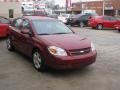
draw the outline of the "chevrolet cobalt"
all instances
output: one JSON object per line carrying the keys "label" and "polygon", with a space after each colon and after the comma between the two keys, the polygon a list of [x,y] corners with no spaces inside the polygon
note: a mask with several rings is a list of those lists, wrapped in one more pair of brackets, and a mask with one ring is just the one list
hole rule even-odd
{"label": "chevrolet cobalt", "polygon": [[7,40],[6,41],[8,50],[10,51],[17,50],[26,55],[32,58],[34,68],[38,70],[39,71],[44,71],[46,66],[49,67],[57,69],[75,69],[89,65],[95,62],[96,60],[96,52],[95,48],[93,44],[90,40],[86,38],[81,36],[82,35],[77,34],[66,26],[66,25],[59,21],[55,19],[46,17],[36,16],[25,16],[21,18],[17,18],[13,20],[12,24],[9,28],[7,36],[8,36]]}

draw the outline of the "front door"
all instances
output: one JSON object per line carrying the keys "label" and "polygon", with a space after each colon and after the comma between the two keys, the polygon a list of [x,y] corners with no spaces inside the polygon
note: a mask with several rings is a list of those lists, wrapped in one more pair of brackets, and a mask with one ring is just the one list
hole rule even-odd
{"label": "front door", "polygon": [[18,18],[14,20],[12,24],[12,26],[10,26],[11,32],[12,30],[11,36],[11,40],[12,38],[13,44],[14,44],[16,49],[21,50],[20,40],[21,36],[21,31],[22,19],[20,18]]}
{"label": "front door", "polygon": [[24,31],[27,30],[31,33],[29,34],[23,34],[21,31],[20,45],[21,43],[21,50],[24,54],[28,55],[32,55],[31,54],[33,47],[32,33],[32,29],[30,24],[29,21],[30,20],[24,19],[23,18],[22,29],[20,29]]}

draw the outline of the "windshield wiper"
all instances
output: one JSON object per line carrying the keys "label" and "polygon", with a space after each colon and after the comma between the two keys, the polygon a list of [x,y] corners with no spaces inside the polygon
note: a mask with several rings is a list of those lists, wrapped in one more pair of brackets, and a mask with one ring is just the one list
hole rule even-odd
{"label": "windshield wiper", "polygon": [[55,34],[70,34],[68,33],[52,33]]}
{"label": "windshield wiper", "polygon": [[49,35],[60,34],[71,34],[69,33],[50,33],[52,34],[47,33],[44,33],[40,34],[37,35]]}
{"label": "windshield wiper", "polygon": [[37,34],[40,35],[51,35],[48,33],[43,33],[41,34]]}

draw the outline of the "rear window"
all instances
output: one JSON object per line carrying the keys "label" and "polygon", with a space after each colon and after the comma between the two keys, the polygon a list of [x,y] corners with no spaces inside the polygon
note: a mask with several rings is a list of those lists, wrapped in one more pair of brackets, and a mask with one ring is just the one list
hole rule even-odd
{"label": "rear window", "polygon": [[9,24],[11,22],[7,19],[2,17],[0,17],[0,23],[7,24]]}

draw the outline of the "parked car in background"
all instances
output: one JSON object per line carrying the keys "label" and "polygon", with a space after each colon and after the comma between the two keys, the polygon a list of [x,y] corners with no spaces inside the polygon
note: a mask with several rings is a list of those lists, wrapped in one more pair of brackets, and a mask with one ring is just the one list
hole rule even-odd
{"label": "parked car in background", "polygon": [[10,51],[15,49],[32,58],[33,62],[33,66],[39,71],[41,71],[45,70],[45,66],[50,67],[57,69],[73,69],[78,68],[89,65],[95,62],[96,58],[96,52],[95,48],[93,44],[90,40],[75,33],[64,24],[60,21],[52,18],[36,16],[25,16],[27,17],[18,18],[14,20],[13,21],[12,26],[10,26],[10,31],[9,29],[8,35],[7,42],[6,40],[8,50],[10,50]]}
{"label": "parked car in background", "polygon": [[47,16],[47,14],[44,9],[40,9],[42,10],[35,10],[31,12],[25,12],[24,11],[23,16]]}
{"label": "parked car in background", "polygon": [[2,16],[0,16],[0,38],[5,37],[6,37],[8,28],[10,23],[10,20]]}
{"label": "parked car in background", "polygon": [[96,16],[96,14],[77,14],[79,15],[74,15],[70,18],[69,19],[68,21],[71,26],[77,25],[81,27],[88,26],[88,22],[89,18],[94,17],[92,16]]}
{"label": "parked car in background", "polygon": [[58,14],[49,14],[46,16],[57,19],[58,18]]}
{"label": "parked car in background", "polygon": [[47,16],[47,14],[45,10],[43,9],[39,10],[35,10],[33,16]]}
{"label": "parked car in background", "polygon": [[63,23],[68,24],[68,19],[70,16],[70,14],[61,14],[58,16],[58,20],[62,21]]}
{"label": "parked car in background", "polygon": [[88,21],[90,27],[95,28],[99,30],[105,29],[106,28],[110,28],[108,29],[113,28],[114,28],[114,26],[118,24],[119,26],[120,24],[120,20],[117,19],[117,18],[110,16],[94,16],[96,17],[91,17],[93,18],[89,19],[89,23]]}
{"label": "parked car in background", "polygon": [[24,13],[29,12],[33,12],[34,10],[34,5],[32,1],[28,1],[30,2],[22,2],[21,4],[22,12]]}

